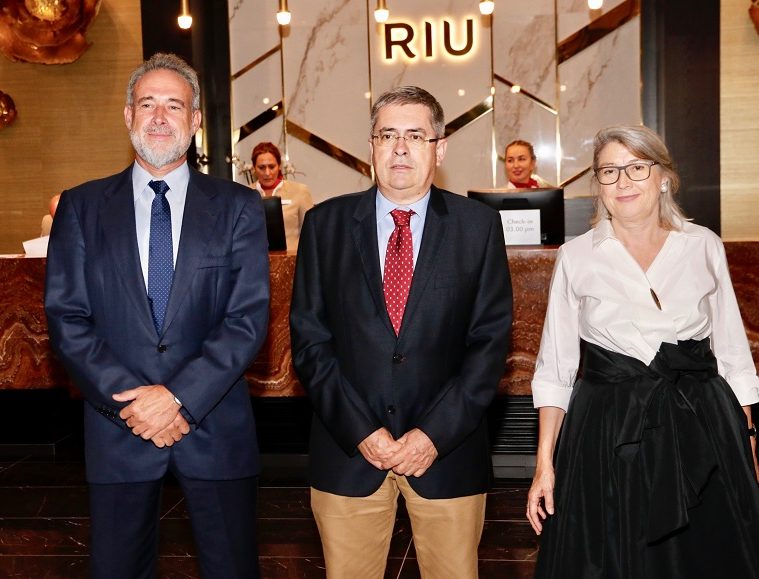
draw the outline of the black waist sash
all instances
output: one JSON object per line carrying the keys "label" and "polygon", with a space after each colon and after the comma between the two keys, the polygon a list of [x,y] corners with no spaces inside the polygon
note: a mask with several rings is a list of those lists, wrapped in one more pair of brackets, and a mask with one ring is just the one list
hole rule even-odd
{"label": "black waist sash", "polygon": [[585,342],[582,378],[578,386],[608,386],[616,389],[614,394],[615,454],[621,460],[636,461],[640,468],[639,484],[648,504],[647,520],[644,524],[645,539],[651,543],[688,524],[688,509],[698,504],[700,495],[718,464],[714,439],[706,432],[700,409],[713,403],[712,398],[721,399],[719,404],[729,404],[728,415],[733,415],[737,402],[731,403],[724,392],[707,395],[706,391],[724,390],[719,383],[730,389],[718,375],[716,359],[711,351],[708,338],[700,341],[689,340],[677,344],[663,343],[654,360],[647,366],[639,360]]}

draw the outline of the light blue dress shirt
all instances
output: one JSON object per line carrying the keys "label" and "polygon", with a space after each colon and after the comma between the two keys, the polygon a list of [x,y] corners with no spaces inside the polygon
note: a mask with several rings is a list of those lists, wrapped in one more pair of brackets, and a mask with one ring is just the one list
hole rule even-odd
{"label": "light blue dress shirt", "polygon": [[152,180],[164,180],[169,186],[169,190],[166,195],[171,211],[173,255],[174,268],[176,265],[189,177],[189,170],[186,162],[161,178],[154,177],[136,162],[133,164],[132,178],[137,242],[144,282],[147,292],[149,247],[151,208],[155,194],[148,184]]}
{"label": "light blue dress shirt", "polygon": [[395,228],[395,224],[390,211],[398,209],[415,211],[410,221],[413,249],[413,264],[415,268],[421,244],[422,237],[430,195],[430,190],[419,200],[409,205],[399,205],[386,198],[378,188],[376,198],[376,207],[378,247],[381,271],[384,279],[384,268],[388,242]]}

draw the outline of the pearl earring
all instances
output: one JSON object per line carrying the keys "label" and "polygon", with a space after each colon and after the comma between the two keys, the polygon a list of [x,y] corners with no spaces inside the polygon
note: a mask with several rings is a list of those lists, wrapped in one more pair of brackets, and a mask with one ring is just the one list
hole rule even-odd
{"label": "pearl earring", "polygon": [[660,186],[660,191],[662,194],[667,193],[668,189],[668,184],[667,182],[663,182]]}

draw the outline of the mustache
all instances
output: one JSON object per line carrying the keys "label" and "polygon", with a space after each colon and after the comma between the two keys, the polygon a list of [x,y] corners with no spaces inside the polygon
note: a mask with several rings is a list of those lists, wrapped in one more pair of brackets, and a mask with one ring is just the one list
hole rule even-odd
{"label": "mustache", "polygon": [[143,132],[146,134],[170,135],[174,136],[175,132],[172,128],[168,126],[149,125],[145,127]]}

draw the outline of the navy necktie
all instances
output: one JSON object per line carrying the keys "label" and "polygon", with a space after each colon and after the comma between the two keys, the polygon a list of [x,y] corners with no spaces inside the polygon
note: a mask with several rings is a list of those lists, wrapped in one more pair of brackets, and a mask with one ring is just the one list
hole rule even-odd
{"label": "navy necktie", "polygon": [[160,335],[163,325],[165,313],[173,278],[173,252],[171,214],[170,206],[166,196],[169,186],[164,180],[148,182],[155,193],[151,208],[148,271],[148,296],[151,306],[153,320],[156,330]]}

